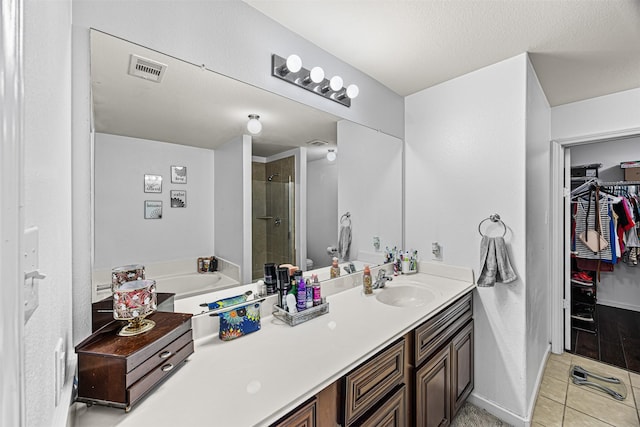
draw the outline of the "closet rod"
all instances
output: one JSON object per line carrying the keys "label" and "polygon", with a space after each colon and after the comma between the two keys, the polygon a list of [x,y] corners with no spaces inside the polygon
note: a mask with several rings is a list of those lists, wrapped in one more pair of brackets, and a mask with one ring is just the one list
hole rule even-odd
{"label": "closet rod", "polygon": [[619,181],[615,182],[600,182],[597,184],[601,187],[616,186],[636,186],[640,185],[640,181]]}

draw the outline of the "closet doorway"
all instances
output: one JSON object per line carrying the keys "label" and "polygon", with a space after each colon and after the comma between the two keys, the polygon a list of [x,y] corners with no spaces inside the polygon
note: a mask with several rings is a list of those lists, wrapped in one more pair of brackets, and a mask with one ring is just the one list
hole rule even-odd
{"label": "closet doorway", "polygon": [[[565,147],[565,182],[569,182],[570,197],[565,198],[564,231],[564,305],[565,309],[564,348],[568,351],[640,373],[640,261],[635,248],[639,246],[637,223],[640,223],[639,179],[621,167],[621,163],[640,159],[640,135],[633,134],[619,138],[606,138],[573,144]],[[602,247],[593,247],[594,239],[590,242],[584,237],[596,230],[602,238]]]}

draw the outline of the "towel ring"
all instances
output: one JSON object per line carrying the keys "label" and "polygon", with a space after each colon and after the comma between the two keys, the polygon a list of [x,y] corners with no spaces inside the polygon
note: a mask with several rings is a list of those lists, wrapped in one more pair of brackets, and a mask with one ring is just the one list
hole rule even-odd
{"label": "towel ring", "polygon": [[482,233],[481,228],[482,224],[488,220],[489,220],[494,223],[498,222],[503,226],[504,230],[502,237],[506,236],[507,228],[505,224],[501,219],[500,215],[496,213],[491,215],[487,218],[483,219],[479,224],[478,226],[478,230],[481,236],[485,237],[485,234]]}

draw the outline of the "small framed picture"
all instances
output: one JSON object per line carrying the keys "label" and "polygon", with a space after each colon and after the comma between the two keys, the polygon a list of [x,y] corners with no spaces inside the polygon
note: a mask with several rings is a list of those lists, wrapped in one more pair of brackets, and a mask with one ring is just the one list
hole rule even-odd
{"label": "small framed picture", "polygon": [[162,201],[150,200],[146,200],[144,208],[144,219],[162,219]]}
{"label": "small framed picture", "polygon": [[170,192],[171,206],[173,208],[185,208],[186,206],[186,191],[184,190],[171,190]]}
{"label": "small framed picture", "polygon": [[187,182],[187,170],[186,166],[171,166],[171,183],[186,184]]}
{"label": "small framed picture", "polygon": [[150,175],[144,174],[144,193],[162,193],[162,176],[156,175]]}

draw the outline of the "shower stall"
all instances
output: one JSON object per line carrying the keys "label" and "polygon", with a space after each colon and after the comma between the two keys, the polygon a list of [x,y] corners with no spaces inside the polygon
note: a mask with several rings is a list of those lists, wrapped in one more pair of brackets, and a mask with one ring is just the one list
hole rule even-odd
{"label": "shower stall", "polygon": [[252,162],[252,279],[257,280],[264,276],[263,268],[265,263],[273,263],[278,264],[289,263],[295,265],[296,261],[295,242],[295,158],[293,156],[266,163]]}

